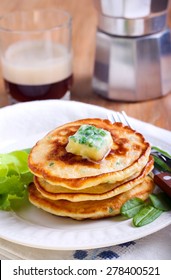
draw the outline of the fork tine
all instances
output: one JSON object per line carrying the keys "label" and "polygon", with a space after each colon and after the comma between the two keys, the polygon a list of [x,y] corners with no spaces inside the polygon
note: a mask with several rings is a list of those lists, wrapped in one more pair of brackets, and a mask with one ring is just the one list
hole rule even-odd
{"label": "fork tine", "polygon": [[114,120],[114,122],[118,122],[118,114],[119,113],[116,112],[112,113],[112,116]]}
{"label": "fork tine", "polygon": [[119,112],[116,112],[117,117],[117,121],[120,122],[122,122],[121,116]]}
{"label": "fork tine", "polygon": [[108,119],[112,121],[113,123],[116,122],[122,122],[120,117],[120,113],[116,111],[114,112],[113,112],[110,114],[108,114]]}
{"label": "fork tine", "polygon": [[126,123],[129,127],[131,127],[130,122],[129,122],[127,114],[126,115],[125,111],[121,111],[121,113]]}
{"label": "fork tine", "polygon": [[111,119],[112,117],[112,121],[115,122],[120,122],[124,124],[125,126],[125,124],[130,127],[131,127],[131,126],[128,120],[128,117],[124,111],[119,112],[115,111],[117,112],[113,112],[109,117],[108,115],[108,119]]}
{"label": "fork tine", "polygon": [[111,113],[109,114],[110,113],[107,114],[108,120],[110,120],[112,123],[117,122],[116,116],[116,112]]}

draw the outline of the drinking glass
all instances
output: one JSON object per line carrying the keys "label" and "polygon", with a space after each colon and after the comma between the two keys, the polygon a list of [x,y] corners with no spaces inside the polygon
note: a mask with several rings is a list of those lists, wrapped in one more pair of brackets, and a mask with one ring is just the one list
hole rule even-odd
{"label": "drinking glass", "polygon": [[18,11],[6,14],[0,18],[0,45],[2,73],[5,84],[5,87],[10,98],[10,103],[35,100],[68,98],[69,99],[73,76],[72,73],[72,49],[71,44],[72,18],[66,11],[54,9],[41,9],[43,10],[22,11]]}

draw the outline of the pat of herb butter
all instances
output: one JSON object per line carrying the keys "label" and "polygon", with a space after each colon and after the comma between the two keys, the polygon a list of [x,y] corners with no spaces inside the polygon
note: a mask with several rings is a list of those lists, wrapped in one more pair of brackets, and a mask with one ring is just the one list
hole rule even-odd
{"label": "pat of herb butter", "polygon": [[108,154],[111,149],[113,141],[110,132],[106,130],[98,128],[92,125],[82,125],[75,134],[69,137],[67,146],[66,147],[66,151],[83,157],[97,162],[101,160]]}

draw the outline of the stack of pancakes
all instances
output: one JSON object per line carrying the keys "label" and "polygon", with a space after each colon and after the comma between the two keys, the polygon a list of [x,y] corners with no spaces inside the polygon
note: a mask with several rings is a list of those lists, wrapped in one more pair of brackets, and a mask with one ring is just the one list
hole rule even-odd
{"label": "stack of pancakes", "polygon": [[[40,208],[55,215],[69,217],[79,220],[88,218],[95,219],[106,217],[114,216],[120,213],[121,206],[129,199],[134,197],[138,197],[145,200],[153,190],[154,185],[152,180],[148,175],[153,168],[153,159],[150,155],[150,145],[145,140],[143,136],[129,127],[117,122],[112,124],[109,120],[95,119],[83,119],[68,123],[55,129],[48,134],[35,145],[30,152],[28,165],[31,171],[34,175],[34,182],[29,187],[29,199],[31,203]],[[113,145],[107,156],[101,162],[94,162],[78,155],[73,154],[66,151],[69,136],[73,135],[79,128],[82,124],[87,124],[110,131],[113,141]]]}

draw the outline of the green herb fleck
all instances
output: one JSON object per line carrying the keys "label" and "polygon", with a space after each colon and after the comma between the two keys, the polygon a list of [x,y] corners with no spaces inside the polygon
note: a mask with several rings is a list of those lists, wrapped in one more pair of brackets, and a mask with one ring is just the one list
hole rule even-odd
{"label": "green herb fleck", "polygon": [[83,144],[88,146],[91,147],[96,147],[97,149],[101,147],[104,142],[104,139],[109,133],[110,132],[106,131],[103,129],[98,128],[92,125],[82,125],[75,134],[69,137],[69,139],[73,140],[74,142],[78,142],[79,144]]}
{"label": "green herb fleck", "polygon": [[109,206],[108,211],[110,214],[113,213],[114,210],[111,206],[110,208]]}

